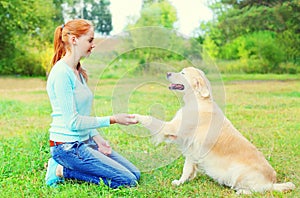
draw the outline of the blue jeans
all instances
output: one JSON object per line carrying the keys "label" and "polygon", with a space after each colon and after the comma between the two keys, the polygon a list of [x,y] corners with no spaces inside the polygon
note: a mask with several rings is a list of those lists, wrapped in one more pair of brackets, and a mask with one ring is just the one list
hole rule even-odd
{"label": "blue jeans", "polygon": [[75,179],[93,183],[99,184],[101,180],[108,186],[112,188],[117,188],[121,186],[126,186],[131,187],[136,186],[138,181],[140,178],[140,171],[131,163],[126,159],[116,152],[114,151],[109,155],[107,156],[97,150],[98,148],[97,144],[91,139],[88,143],[79,142],[67,143],[58,145],[51,147],[50,151],[54,160],[63,166],[63,175],[65,179]]}

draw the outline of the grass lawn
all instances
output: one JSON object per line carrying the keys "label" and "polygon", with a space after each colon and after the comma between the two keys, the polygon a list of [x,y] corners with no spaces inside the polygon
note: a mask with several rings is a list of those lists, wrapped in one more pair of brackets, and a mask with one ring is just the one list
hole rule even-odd
{"label": "grass lawn", "polygon": [[[219,185],[208,177],[200,174],[193,180],[179,187],[171,187],[171,181],[180,177],[184,160],[172,146],[164,145],[157,147],[151,144],[146,132],[138,125],[126,127],[122,127],[115,125],[101,130],[102,135],[109,139],[114,148],[127,157],[143,171],[138,187],[132,188],[110,189],[103,185],[98,186],[85,183],[67,182],[57,188],[47,188],[44,183],[45,173],[44,164],[50,156],[48,142],[48,130],[51,120],[50,115],[51,111],[45,88],[45,80],[34,78],[20,78],[0,77],[0,159],[0,197],[156,197],[237,197],[234,191],[226,187]],[[225,75],[224,87],[226,98],[225,114],[240,131],[247,138],[262,151],[266,158],[277,172],[277,178],[279,182],[292,181],[296,186],[296,190],[286,193],[270,192],[241,197],[300,197],[300,173],[300,118],[300,81],[298,77],[293,76],[272,80],[274,78],[269,75],[259,76],[258,81],[252,81],[253,78],[246,75]],[[95,95],[94,112],[98,115],[107,115],[127,109],[131,113],[151,114],[169,120],[174,114],[181,104],[180,98],[159,83],[142,84],[144,78],[135,77],[131,80],[123,81],[119,79],[90,79]],[[142,85],[136,87],[136,83]],[[124,98],[123,102],[118,100]]]}

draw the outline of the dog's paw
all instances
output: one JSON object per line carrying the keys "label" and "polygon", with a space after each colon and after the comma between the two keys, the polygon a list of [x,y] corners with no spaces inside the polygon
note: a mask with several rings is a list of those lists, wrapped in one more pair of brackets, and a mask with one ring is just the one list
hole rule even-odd
{"label": "dog's paw", "polygon": [[173,186],[178,186],[182,184],[183,183],[179,180],[173,180],[172,183]]}
{"label": "dog's paw", "polygon": [[138,122],[144,126],[147,126],[151,124],[152,120],[151,116],[146,116],[138,114],[135,114],[135,117]]}
{"label": "dog's paw", "polygon": [[253,193],[249,190],[245,189],[238,189],[236,192],[237,195],[243,195],[241,194],[248,195],[252,194]]}

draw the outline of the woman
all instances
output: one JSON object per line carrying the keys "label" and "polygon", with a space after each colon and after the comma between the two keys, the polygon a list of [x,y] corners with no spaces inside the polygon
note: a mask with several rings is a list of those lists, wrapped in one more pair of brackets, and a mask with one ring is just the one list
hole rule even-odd
{"label": "woman", "polygon": [[80,60],[90,55],[94,46],[94,29],[90,22],[83,19],[76,19],[70,21],[63,25],[56,28],[54,36],[54,45],[55,53],[52,60],[52,68],[47,81],[47,91],[52,108],[52,121],[50,129],[50,149],[52,157],[48,162],[46,178],[46,184],[49,186],[54,186],[65,179],[76,179],[98,184],[102,181],[111,188],[116,188],[122,186],[135,186],[140,177],[140,172],[134,165],[114,151],[113,151],[108,142],[101,137],[96,129],[102,127],[107,127],[111,124],[117,123],[123,125],[136,124],[137,122],[134,115],[124,114],[102,117],[94,117],[90,116],[92,105],[93,95],[87,85],[88,76],[85,70],[81,67]]}

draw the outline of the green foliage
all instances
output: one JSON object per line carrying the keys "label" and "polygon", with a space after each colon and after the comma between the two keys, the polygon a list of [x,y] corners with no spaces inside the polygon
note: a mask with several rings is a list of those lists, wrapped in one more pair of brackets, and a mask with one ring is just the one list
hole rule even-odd
{"label": "green foliage", "polygon": [[42,49],[38,54],[37,56],[39,57],[40,63],[39,63],[41,67],[43,70],[44,74],[48,75],[50,71],[51,67],[51,61],[53,54],[53,49],[52,45],[49,44],[51,43],[45,43],[45,44]]}
{"label": "green foliage", "polygon": [[244,68],[245,72],[256,73],[282,72],[279,67],[279,65],[284,59],[285,53],[283,50],[279,50],[279,44],[273,32],[266,31],[262,32],[256,32],[238,37],[231,42],[227,44],[223,47],[221,49],[222,54],[219,58],[228,59],[240,59],[241,63],[244,63],[246,67]]}
{"label": "green foliage", "polygon": [[63,9],[62,4],[65,3],[65,0],[53,0],[52,3],[53,1],[53,6],[51,7],[54,7],[54,16],[52,17],[55,24],[59,24],[63,22],[64,21],[63,16]]}
{"label": "green foliage", "polygon": [[235,1],[233,2],[227,1],[227,4],[232,5],[226,11],[219,15],[218,18],[219,23],[218,26],[219,30],[224,34],[227,39],[231,39],[246,33],[258,31],[262,31],[266,30],[276,32],[282,32],[289,29],[299,30],[299,12],[300,6],[298,0],[276,1],[242,1],[240,4]]}
{"label": "green foliage", "polygon": [[290,62],[283,62],[279,64],[279,70],[283,73],[295,74],[299,74],[300,72],[300,66],[294,63]]}
{"label": "green foliage", "polygon": [[89,2],[87,1],[85,1],[83,16],[83,18],[93,21],[95,27],[95,31],[104,35],[109,35],[112,29],[112,17],[109,8],[110,2],[106,0],[101,0],[99,1],[90,1],[91,7],[90,11],[87,10],[87,9]]}
{"label": "green foliage", "polygon": [[[172,32],[173,24],[177,21],[176,10],[168,1],[163,0],[158,2],[145,2],[143,8],[141,12],[141,16],[135,24],[129,24],[127,29],[131,35],[133,45],[132,48],[139,48],[129,53],[134,54],[136,58],[140,59],[141,67],[149,67],[151,62],[169,59],[175,59],[179,60],[182,58],[178,53],[173,53],[167,50],[172,48],[173,46],[180,45],[180,41],[176,40],[176,35]],[[159,43],[164,47],[164,43],[169,45],[162,49],[150,46],[156,46],[152,43]],[[145,44],[143,48],[138,47],[141,43]]]}
{"label": "green foliage", "polygon": [[213,59],[216,57],[218,57],[219,51],[219,49],[216,44],[214,40],[213,40],[208,36],[207,36],[204,41],[203,43],[203,47],[206,52],[205,54],[206,54],[210,57],[204,57],[204,59],[210,58]]}
{"label": "green foliage", "polygon": [[133,28],[149,26],[157,26],[167,28],[173,28],[173,24],[177,21],[176,11],[175,9],[168,1],[164,0],[159,2],[153,3],[144,4],[144,6],[141,12],[141,16],[138,20],[134,25],[130,25],[127,27],[128,29]]}
{"label": "green foliage", "polygon": [[282,32],[283,33],[278,34],[277,40],[279,44],[279,49],[285,52],[285,55],[284,60],[287,62],[291,62],[294,64],[298,64],[299,67],[300,65],[300,41],[300,35],[299,33],[295,33],[295,31],[291,29],[288,29]]}
{"label": "green foliage", "polygon": [[28,76],[32,76],[36,75],[41,76],[45,75],[45,71],[41,65],[41,64],[38,54],[30,52],[24,53],[25,52],[18,54],[14,61],[16,65],[14,73],[16,74],[20,74]]}
{"label": "green foliage", "polygon": [[67,18],[83,18],[92,21],[95,27],[95,32],[97,32],[104,35],[109,35],[112,29],[112,17],[109,9],[110,1],[108,0],[61,0],[65,3],[63,11]]}
{"label": "green foliage", "polygon": [[204,31],[207,39],[204,43],[211,46],[214,50],[209,54],[216,59],[235,60],[241,61],[230,68],[243,72],[256,73],[283,73],[287,72],[294,73],[299,71],[300,64],[299,60],[300,54],[300,38],[299,34],[300,28],[300,6],[299,1],[295,0],[289,1],[271,1],[267,0],[261,1],[247,1],[222,0],[220,1],[214,1],[211,6],[217,16],[216,20],[202,25],[205,29]]}
{"label": "green foliage", "polygon": [[21,0],[7,1],[0,1],[0,18],[1,22],[0,31],[1,35],[0,40],[0,48],[1,52],[0,57],[1,60],[0,65],[0,74],[42,75],[46,73],[41,71],[42,69],[40,60],[37,57],[39,56],[38,52],[43,46],[45,42],[49,42],[53,39],[54,20],[59,20],[59,17],[53,17],[56,14],[53,2],[49,0],[46,1],[42,0],[31,0],[25,1]]}

